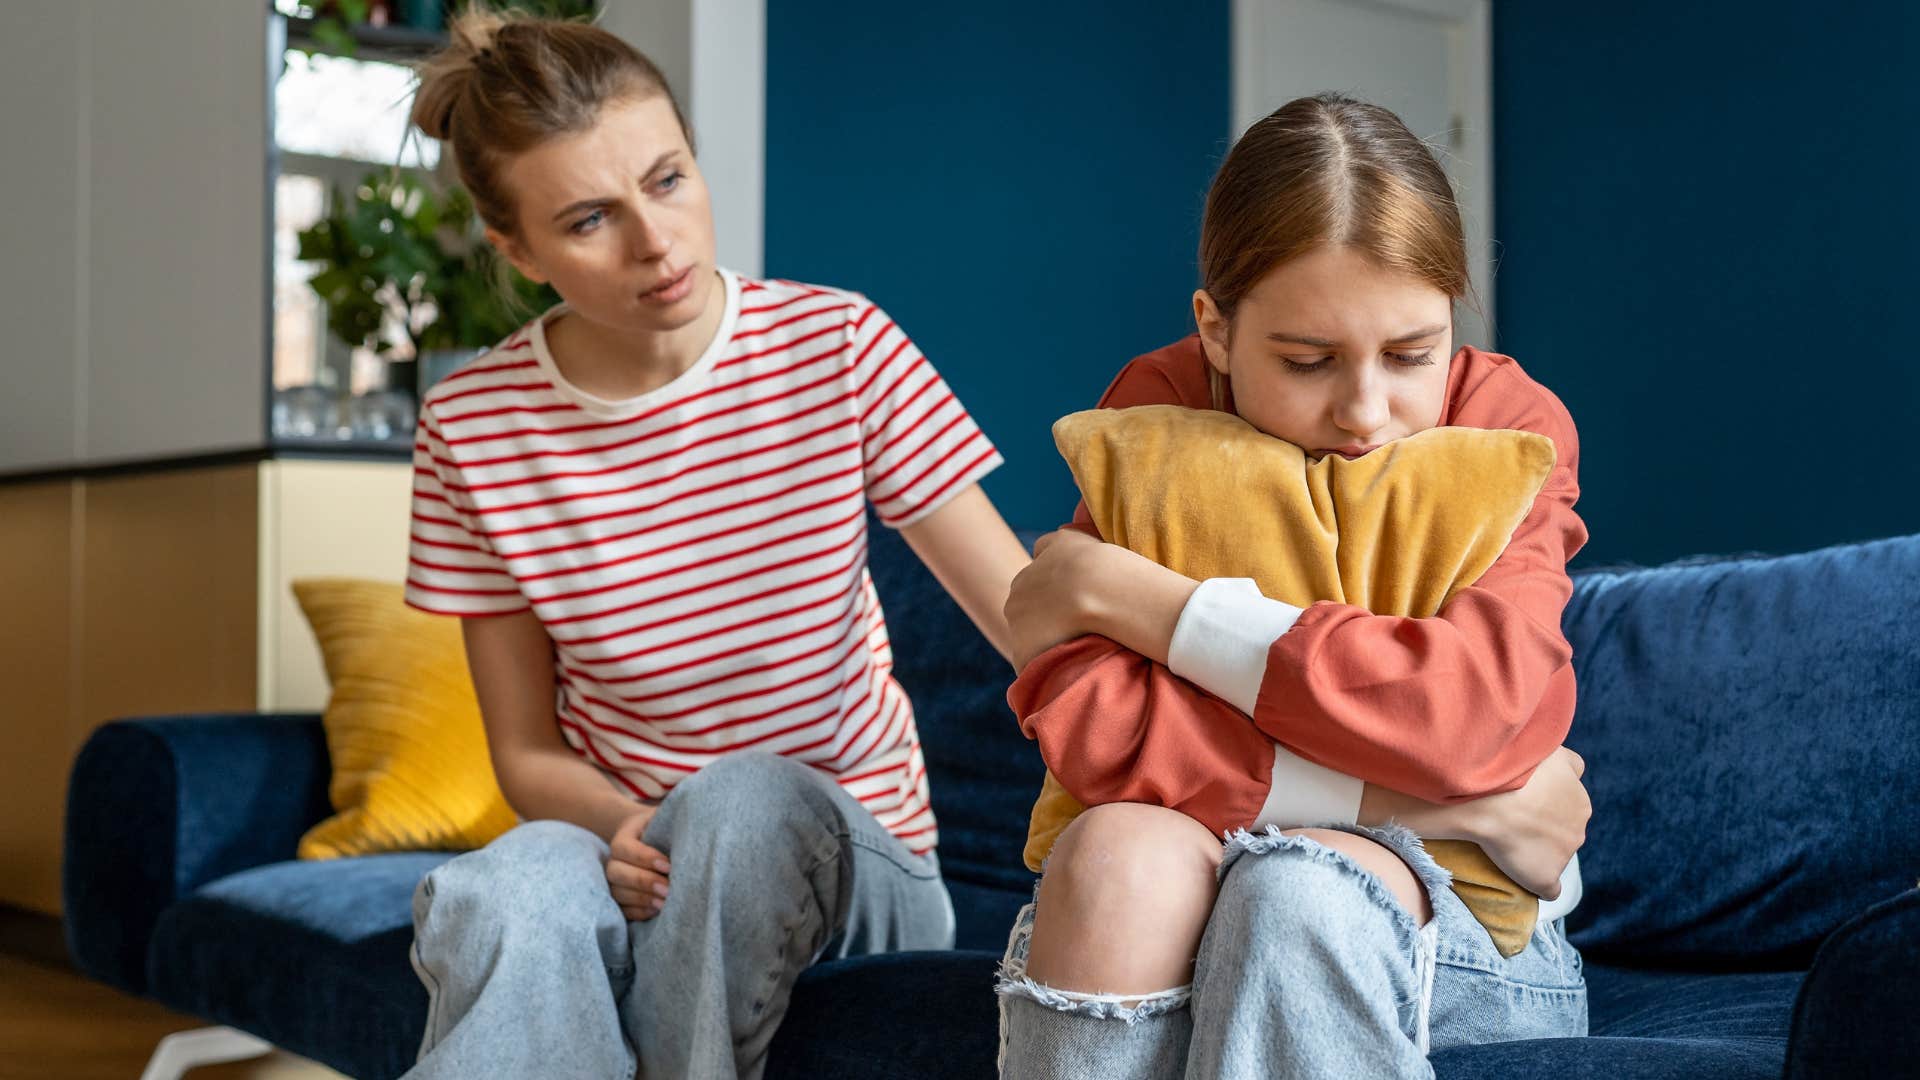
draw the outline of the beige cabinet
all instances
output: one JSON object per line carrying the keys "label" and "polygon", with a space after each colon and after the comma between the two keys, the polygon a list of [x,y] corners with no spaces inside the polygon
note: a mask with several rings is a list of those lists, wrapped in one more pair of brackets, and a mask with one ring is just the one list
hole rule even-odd
{"label": "beige cabinet", "polygon": [[58,882],[57,848],[66,777],[62,763],[70,761],[74,745],[73,697],[76,619],[72,578],[79,493],[76,485],[63,481],[0,487],[0,594],[8,599],[0,620],[0,686],[5,688],[4,732],[9,748],[0,757],[0,902],[47,911],[57,910]]}
{"label": "beige cabinet", "polygon": [[290,581],[306,576],[346,575],[398,581],[404,576],[411,467],[406,463],[282,459],[121,475],[0,484],[0,597],[0,686],[7,687],[7,754],[0,754],[0,903],[57,914],[61,828],[67,777],[74,754],[95,727],[117,717],[178,712],[320,708],[327,690],[317,651],[290,593]]}

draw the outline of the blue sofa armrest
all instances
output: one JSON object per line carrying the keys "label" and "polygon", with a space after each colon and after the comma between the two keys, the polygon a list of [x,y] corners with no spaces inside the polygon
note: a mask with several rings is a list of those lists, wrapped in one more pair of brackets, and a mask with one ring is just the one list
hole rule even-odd
{"label": "blue sofa armrest", "polygon": [[68,947],[75,964],[90,976],[135,994],[146,992],[148,943],[161,911],[202,884],[247,868],[293,858],[301,834],[328,814],[329,757],[317,714],[185,716],[117,721],[97,729],[80,751],[73,768],[67,796],[63,868],[63,900]]}
{"label": "blue sofa armrest", "polygon": [[1826,1077],[1883,1075],[1892,1065],[1920,1063],[1920,1027],[1913,1023],[1915,1003],[1920,997],[1920,887],[1875,905],[1839,927],[1821,946],[1797,997],[1792,1019],[1784,1080],[1812,1080]]}

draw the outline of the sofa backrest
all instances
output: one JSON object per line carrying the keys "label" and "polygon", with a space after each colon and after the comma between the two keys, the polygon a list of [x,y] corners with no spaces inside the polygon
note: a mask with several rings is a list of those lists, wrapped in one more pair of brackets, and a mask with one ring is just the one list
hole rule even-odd
{"label": "sofa backrest", "polygon": [[1840,921],[1920,880],[1920,535],[1785,556],[1685,562],[1658,568],[1580,574],[1563,624],[1574,651],[1579,697],[1569,745],[1586,759],[1594,813],[1581,859],[1586,898],[1567,921],[1574,942],[1597,958],[1651,964],[1798,966]]}
{"label": "sofa backrest", "polygon": [[[1798,966],[1840,921],[1920,880],[1920,540],[1920,535],[1783,557],[1686,561],[1659,568],[1581,573],[1564,619],[1578,677],[1579,701],[1569,744],[1586,758],[1595,812],[1581,860],[1586,897],[1568,921],[1575,941],[1597,958],[1621,963]],[[1043,768],[1034,745],[1021,736],[1003,695],[1012,673],[894,531],[870,526],[870,565],[894,642],[896,676],[914,701],[940,822],[943,871],[954,880],[1024,891],[1032,881],[1018,859]]]}
{"label": "sofa backrest", "polygon": [[[1021,863],[1029,813],[1045,772],[1035,744],[1022,735],[1004,696],[1014,673],[917,558],[897,532],[869,518],[869,565],[885,614],[894,653],[895,676],[912,701],[930,777],[934,810],[939,824],[942,873],[950,879],[1026,892],[1033,878]],[[1021,536],[1030,545],[1035,536]]]}

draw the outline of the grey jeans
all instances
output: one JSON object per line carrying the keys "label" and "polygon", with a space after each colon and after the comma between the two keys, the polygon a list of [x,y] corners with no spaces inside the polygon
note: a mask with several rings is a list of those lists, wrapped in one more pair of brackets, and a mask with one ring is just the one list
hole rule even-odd
{"label": "grey jeans", "polygon": [[1034,914],[1029,903],[1016,920],[1001,973],[1002,1075],[1011,1078],[1215,1078],[1432,1077],[1426,1054],[1454,1045],[1587,1034],[1587,998],[1580,955],[1565,939],[1563,919],[1539,924],[1525,951],[1506,959],[1450,887],[1450,877],[1406,828],[1322,825],[1375,839],[1405,859],[1429,894],[1435,916],[1423,927],[1392,897],[1381,880],[1345,854],[1306,836],[1238,833],[1225,844],[1217,899],[1199,947],[1192,984],[1141,997],[1062,992],[1032,981],[1024,970]]}
{"label": "grey jeans", "polygon": [[798,973],[817,960],[905,949],[951,947],[955,917],[934,856],[914,856],[831,778],[803,763],[749,750],[725,756],[672,789],[643,836],[672,860],[670,897],[653,920],[629,923],[612,898],[603,872],[608,846],[589,830],[555,820],[524,823],[481,850],[452,859],[427,875],[415,893],[413,965],[429,991],[429,1014],[414,1078],[548,1077],[655,1078],[759,1077]]}

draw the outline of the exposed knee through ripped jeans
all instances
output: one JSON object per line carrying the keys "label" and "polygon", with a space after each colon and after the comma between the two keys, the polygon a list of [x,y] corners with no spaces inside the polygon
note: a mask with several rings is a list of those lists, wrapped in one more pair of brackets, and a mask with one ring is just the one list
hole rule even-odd
{"label": "exposed knee through ripped jeans", "polygon": [[1586,994],[1578,952],[1566,942],[1562,922],[1541,923],[1524,951],[1505,959],[1450,888],[1450,876],[1404,826],[1318,825],[1357,834],[1385,845],[1407,863],[1428,893],[1435,915],[1421,927],[1374,874],[1345,854],[1308,836],[1240,831],[1227,837],[1219,872],[1219,891],[1196,957],[1192,985],[1125,997],[1060,990],[1037,983],[1025,973],[1035,905],[1023,907],[1011,933],[999,980],[1002,1076],[1022,1078],[1432,1076],[1427,1053],[1457,1044],[1586,1034]]}

